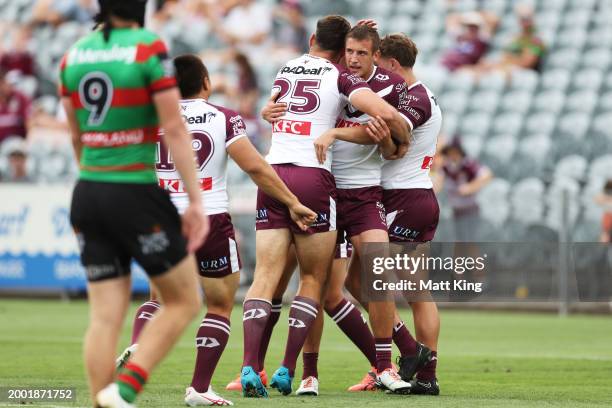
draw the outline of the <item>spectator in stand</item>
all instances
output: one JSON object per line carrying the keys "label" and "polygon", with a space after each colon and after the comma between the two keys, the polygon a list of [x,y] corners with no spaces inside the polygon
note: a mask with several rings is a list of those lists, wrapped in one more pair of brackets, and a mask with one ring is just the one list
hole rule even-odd
{"label": "spectator in stand", "polygon": [[31,103],[27,96],[14,89],[13,85],[8,80],[6,71],[0,69],[0,143],[10,136],[17,136],[25,138],[27,134],[28,124],[31,108]]}
{"label": "spectator in stand", "polygon": [[452,142],[441,149],[442,164],[444,179],[444,187],[446,191],[449,203],[453,211],[453,215],[456,241],[463,242],[469,242],[478,241],[480,237],[478,230],[480,223],[479,208],[476,198],[477,193],[493,179],[493,173],[485,166],[481,165],[476,161],[468,158],[457,137]]}
{"label": "spectator in stand", "polygon": [[602,217],[602,231],[600,237],[600,242],[605,243],[612,243],[612,179],[609,179],[605,184],[603,191],[595,198],[597,204],[598,204],[604,209],[604,213]]}
{"label": "spectator in stand", "polygon": [[274,8],[273,13],[275,30],[276,52],[285,52],[297,55],[307,52],[308,48],[308,34],[305,25],[305,20],[303,7],[299,0],[280,0],[279,4]]}
{"label": "spectator in stand", "polygon": [[32,25],[49,24],[56,26],[68,21],[74,21],[85,24],[90,23],[98,8],[98,2],[95,0],[38,0],[32,10]]}
{"label": "spectator in stand", "polygon": [[224,17],[214,22],[213,28],[222,41],[228,45],[237,49],[244,54],[248,56],[251,61],[265,59],[270,49],[268,40],[270,36],[272,27],[272,10],[263,2],[252,0],[226,0],[224,9],[227,11]]}
{"label": "spectator in stand", "polygon": [[454,71],[460,68],[477,64],[489,49],[489,42],[495,31],[499,21],[498,17],[491,13],[483,12],[470,12],[468,13],[455,13],[448,16],[446,23],[447,33],[455,36],[456,41],[452,48],[446,51],[443,56],[441,61],[442,65],[450,71]]}
{"label": "spectator in stand", "polygon": [[10,43],[12,48],[0,51],[0,70],[7,72],[13,71],[22,75],[26,75],[30,76],[34,75],[34,62],[33,57],[28,48],[28,44],[30,36],[30,31],[27,27],[19,26],[15,26],[12,30]]}
{"label": "spectator in stand", "polygon": [[8,159],[8,169],[0,175],[0,181],[10,183],[24,183],[33,182],[32,178],[28,173],[26,163],[27,165],[27,147],[25,141],[20,138],[9,138],[4,141],[2,147]]}
{"label": "spectator in stand", "polygon": [[517,69],[531,70],[540,71],[543,58],[546,48],[542,40],[537,36],[533,11],[530,7],[524,6],[520,6],[516,8],[517,16],[521,27],[521,31],[504,50],[499,61],[484,61],[474,66],[472,70],[477,77],[489,72],[496,71],[502,72],[509,78],[512,72]]}

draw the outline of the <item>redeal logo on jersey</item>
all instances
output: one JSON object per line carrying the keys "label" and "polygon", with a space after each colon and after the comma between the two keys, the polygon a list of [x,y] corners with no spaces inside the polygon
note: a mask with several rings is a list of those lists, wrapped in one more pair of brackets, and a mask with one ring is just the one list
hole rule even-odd
{"label": "redeal logo on jersey", "polygon": [[192,116],[182,115],[183,120],[187,124],[201,124],[205,123],[210,122],[211,119],[216,116],[216,113],[210,112],[209,112],[202,115]]}
{"label": "redeal logo on jersey", "polygon": [[301,66],[296,66],[292,67],[286,66],[281,69],[280,73],[283,74],[287,73],[299,75],[322,75],[332,70],[332,67],[324,67],[307,69],[306,67],[299,65]]}
{"label": "redeal logo on jersey", "polygon": [[273,124],[273,133],[286,133],[304,136],[309,136],[311,133],[311,123],[303,121],[283,120],[279,120]]}

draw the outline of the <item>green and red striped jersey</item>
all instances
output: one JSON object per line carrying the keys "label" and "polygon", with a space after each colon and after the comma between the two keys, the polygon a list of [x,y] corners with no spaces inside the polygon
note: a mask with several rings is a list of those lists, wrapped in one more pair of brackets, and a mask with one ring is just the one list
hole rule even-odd
{"label": "green and red striped jersey", "polygon": [[156,34],[144,29],[121,28],[112,30],[108,42],[104,39],[101,31],[95,31],[80,40],[69,49],[62,60],[60,68],[60,95],[71,98],[76,113],[83,146],[80,165],[80,179],[109,182],[140,183],[157,183],[155,167],[159,120],[152,98],[155,92],[176,86],[172,62],[168,59],[166,46]]}

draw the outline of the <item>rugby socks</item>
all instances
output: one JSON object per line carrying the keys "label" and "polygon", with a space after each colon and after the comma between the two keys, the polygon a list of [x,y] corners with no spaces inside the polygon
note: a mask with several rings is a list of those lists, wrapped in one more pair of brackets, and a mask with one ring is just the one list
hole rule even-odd
{"label": "rugby socks", "polygon": [[374,338],[365,319],[357,307],[347,299],[343,299],[333,309],[326,309],[326,312],[344,333],[359,349],[368,360],[371,366],[376,366],[376,352]]}
{"label": "rugby socks", "polygon": [[260,372],[264,369],[265,365],[265,359],[272,334],[274,328],[280,317],[282,305],[282,299],[272,299],[272,306],[269,318],[262,336],[261,345],[260,349],[259,354],[258,366],[253,368],[259,372]]}
{"label": "rugby socks", "polygon": [[318,352],[305,352],[302,354],[303,360],[303,371],[302,380],[312,376],[318,379],[318,371],[317,367],[318,357]]}
{"label": "rugby socks", "polygon": [[376,360],[376,364],[375,366],[379,374],[385,370],[392,367],[391,359],[392,349],[392,338],[375,338]]}
{"label": "rugby socks", "polygon": [[121,370],[118,376],[116,383],[118,386],[120,394],[123,400],[129,403],[133,403],[138,395],[142,390],[148,378],[148,373],[143,369],[134,363],[128,362]]}
{"label": "rugby socks", "polygon": [[227,344],[230,333],[230,321],[224,317],[216,314],[207,313],[201,323],[196,335],[196,342],[197,354],[195,367],[191,385],[197,392],[202,393],[207,392],[209,387],[212,376],[219,360]]}
{"label": "rugby socks", "polygon": [[243,334],[244,338],[243,349],[244,353],[243,366],[250,366],[257,370],[259,362],[259,357],[262,339],[271,313],[272,304],[268,301],[264,299],[246,299],[243,305]]}
{"label": "rugby socks", "polygon": [[393,334],[393,341],[396,345],[400,352],[402,357],[408,356],[412,356],[416,355],[417,351],[417,343],[413,336],[412,336],[402,320],[394,327]]}
{"label": "rugby socks", "polygon": [[432,351],[431,360],[425,364],[423,368],[417,372],[416,377],[418,380],[427,381],[432,381],[436,378],[437,356],[437,351]]}
{"label": "rugby socks", "polygon": [[297,358],[304,345],[308,332],[318,313],[318,303],[311,299],[297,295],[291,305],[289,316],[289,332],[286,345],[285,356],[282,365],[289,370],[289,375],[293,378],[295,369]]}
{"label": "rugby socks", "polygon": [[159,310],[161,306],[159,302],[155,300],[150,300],[141,305],[137,310],[133,324],[131,344],[137,344],[139,336],[146,323],[153,318],[154,314]]}

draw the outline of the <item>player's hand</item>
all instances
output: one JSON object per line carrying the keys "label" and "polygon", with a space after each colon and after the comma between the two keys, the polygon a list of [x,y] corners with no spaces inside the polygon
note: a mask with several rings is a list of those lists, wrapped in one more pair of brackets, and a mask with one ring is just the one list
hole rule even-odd
{"label": "player's hand", "polygon": [[395,160],[403,158],[406,154],[408,152],[409,146],[408,144],[401,144],[397,146],[397,149],[395,153],[386,159],[389,160]]}
{"label": "player's hand", "polygon": [[295,204],[290,206],[289,209],[291,218],[299,227],[302,231],[306,231],[311,224],[315,222],[317,218],[317,214],[311,210],[307,207],[303,205],[299,201]]}
{"label": "player's hand", "polygon": [[365,25],[373,29],[377,29],[377,23],[375,20],[371,19],[362,19],[358,21],[356,25],[358,26],[361,25]]}
{"label": "player's hand", "polygon": [[466,183],[461,185],[457,187],[457,193],[462,196],[468,196],[473,194],[474,192],[471,185],[472,184]]}
{"label": "player's hand", "polygon": [[388,126],[384,120],[380,116],[376,116],[367,123],[366,127],[366,131],[370,138],[377,144],[381,142],[387,138],[391,138],[391,132]]}
{"label": "player's hand", "polygon": [[317,158],[320,164],[324,164],[326,159],[326,154],[328,150],[335,140],[334,134],[333,133],[334,129],[330,129],[318,137],[314,142],[315,150]]}
{"label": "player's hand", "polygon": [[187,239],[187,248],[189,253],[193,253],[202,246],[209,231],[209,224],[208,217],[205,213],[201,203],[191,203],[182,216],[182,233]]}
{"label": "player's hand", "polygon": [[276,100],[279,96],[279,92],[275,92],[268,100],[266,104],[262,109],[261,114],[262,118],[271,124],[276,122],[286,113],[287,109],[287,103],[277,103]]}

